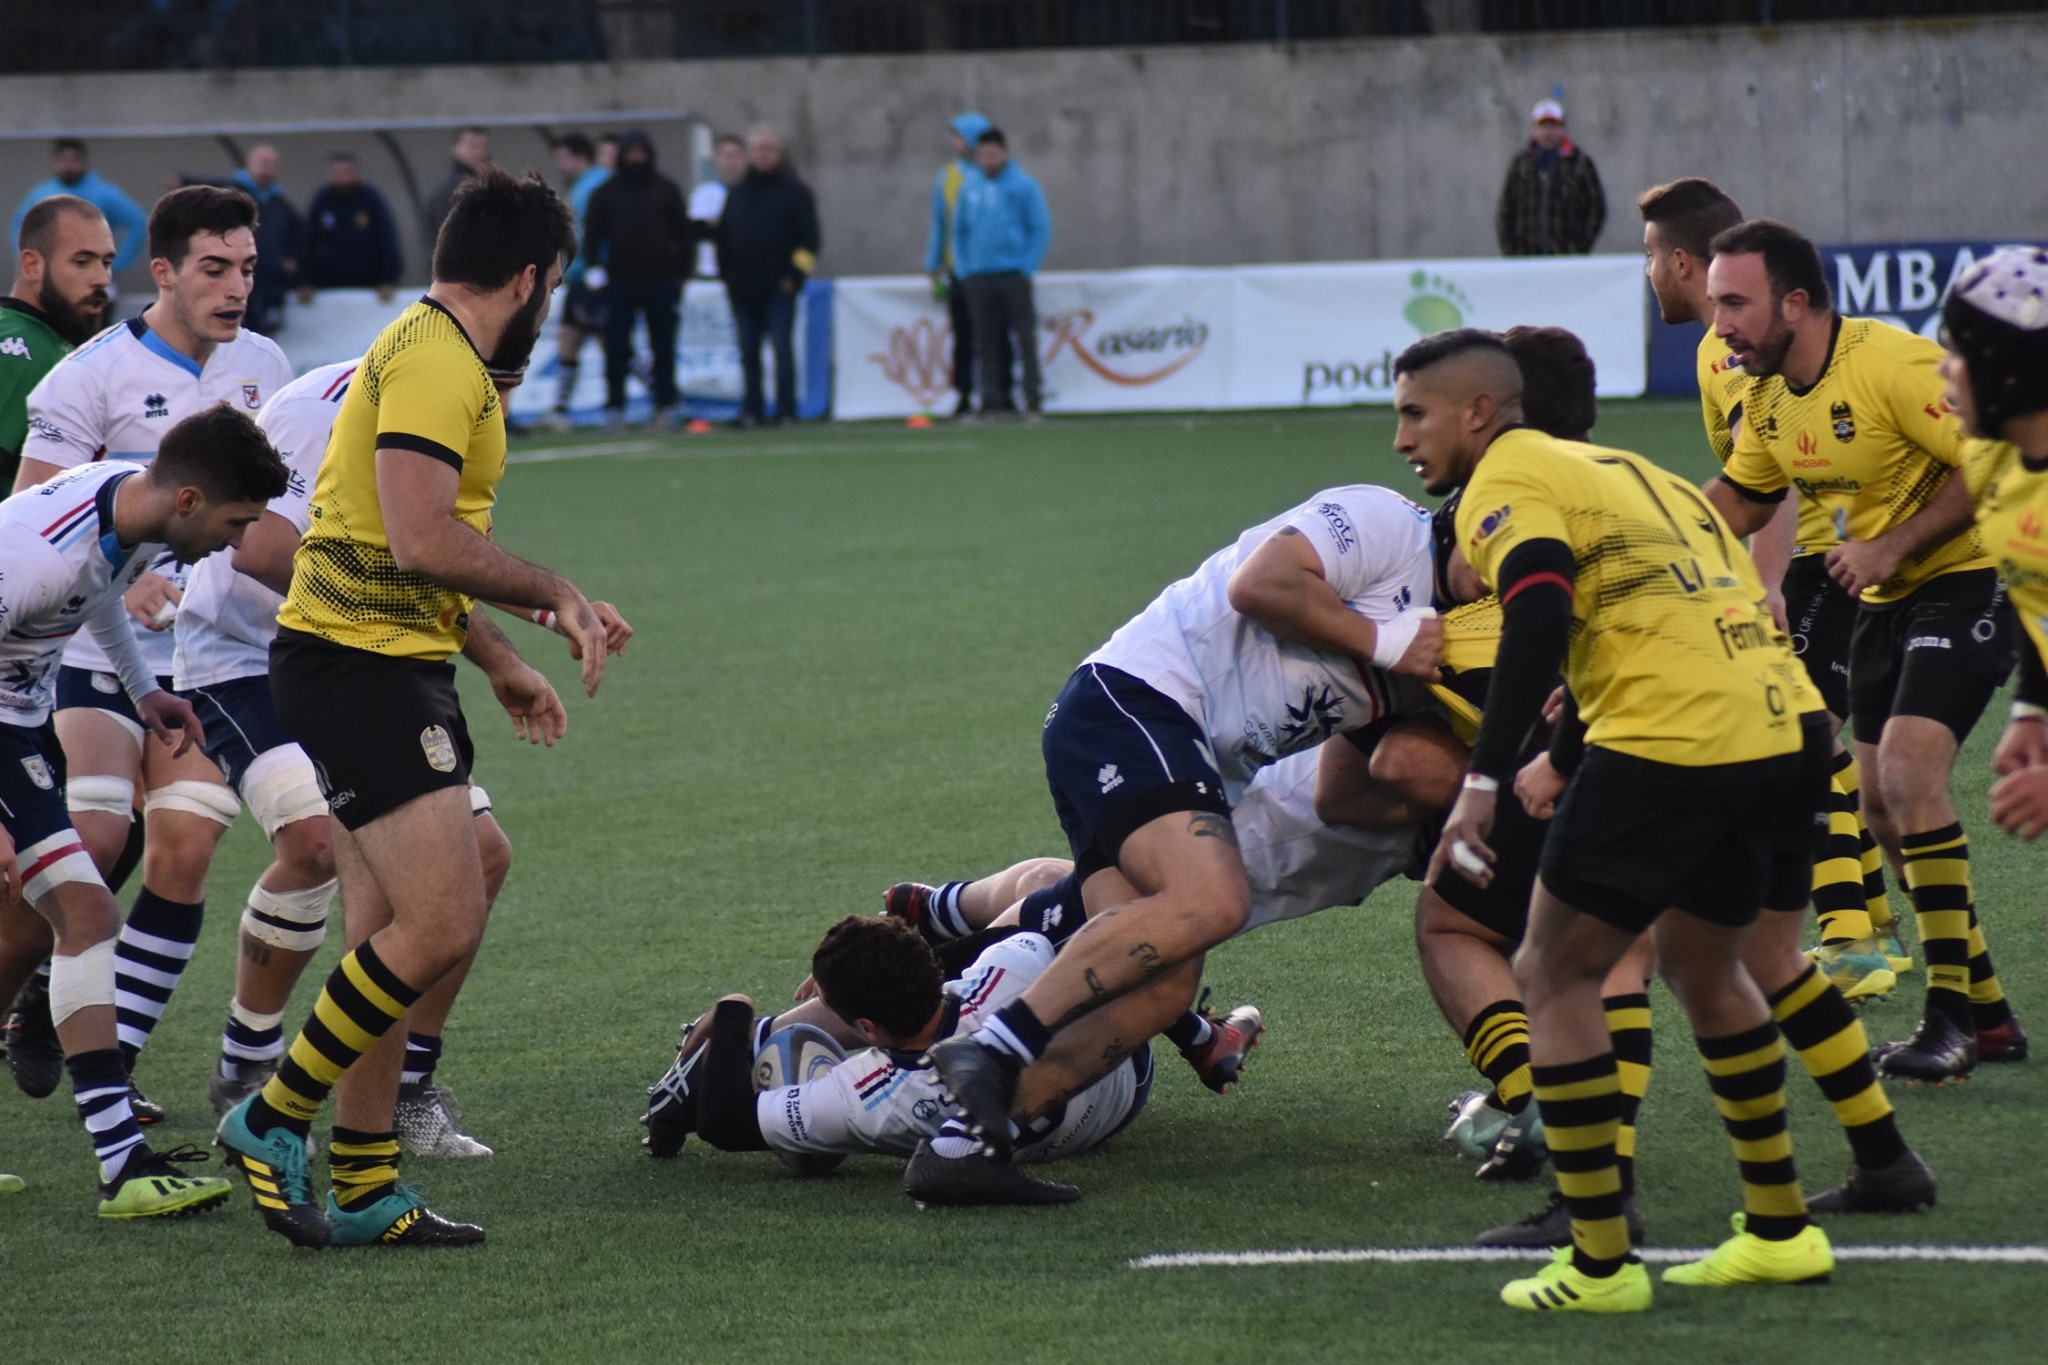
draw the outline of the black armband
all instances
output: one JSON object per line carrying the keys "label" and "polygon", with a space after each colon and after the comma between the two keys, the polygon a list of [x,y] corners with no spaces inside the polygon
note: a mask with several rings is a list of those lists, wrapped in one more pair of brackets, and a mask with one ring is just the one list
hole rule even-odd
{"label": "black armband", "polygon": [[1579,713],[1574,695],[1566,688],[1564,694],[1563,709],[1555,725],[1549,749],[1549,757],[1552,768],[1562,776],[1569,777],[1576,769],[1584,754],[1586,727]]}
{"label": "black armband", "polygon": [[722,1001],[714,1007],[705,1054],[699,1066],[698,1133],[712,1147],[726,1151],[761,1151],[770,1149],[759,1128],[753,1074],[755,1025],[753,1008],[739,1001]]}
{"label": "black armband", "polygon": [[1772,492],[1767,492],[1749,487],[1731,479],[1724,473],[1719,476],[1722,482],[1739,496],[1748,501],[1768,505],[1776,505],[1783,502],[1789,489],[1782,488]]}
{"label": "black armband", "polygon": [[1503,626],[1478,735],[1471,755],[1469,771],[1511,784],[1521,754],[1559,673],[1570,643],[1577,562],[1565,542],[1542,538],[1516,547],[1505,559],[1496,585],[1503,609]]}

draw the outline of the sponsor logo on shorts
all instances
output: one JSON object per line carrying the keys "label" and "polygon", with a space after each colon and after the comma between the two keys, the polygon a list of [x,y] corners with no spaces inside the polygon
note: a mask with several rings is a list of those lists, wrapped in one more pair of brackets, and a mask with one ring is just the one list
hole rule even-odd
{"label": "sponsor logo on shorts", "polygon": [[118,678],[114,674],[102,672],[92,672],[91,677],[91,685],[95,690],[108,695],[118,694],[121,690],[121,685]]}
{"label": "sponsor logo on shorts", "polygon": [[21,764],[31,783],[40,789],[47,791],[54,789],[54,777],[47,762],[42,756],[28,756],[21,759]]}
{"label": "sponsor logo on shorts", "polygon": [[1905,648],[1909,650],[1924,649],[1935,649],[1948,650],[1953,648],[1949,637],[1936,635],[1922,635],[1911,637],[1907,640]]}
{"label": "sponsor logo on shorts", "polygon": [[791,1136],[799,1140],[806,1140],[808,1136],[807,1128],[804,1122],[800,1099],[802,1091],[798,1088],[790,1088],[784,1091],[784,1115],[786,1125]]}
{"label": "sponsor logo on shorts", "polygon": [[1973,640],[1979,643],[1989,643],[1995,636],[1997,632],[1997,624],[1994,618],[1986,616],[1973,623],[1971,633]]}
{"label": "sponsor logo on shorts", "polygon": [[1064,903],[1056,903],[1045,911],[1042,917],[1043,928],[1050,929],[1056,928],[1061,924],[1064,914]]}
{"label": "sponsor logo on shorts", "polygon": [[453,772],[457,766],[457,758],[454,746],[446,728],[439,725],[430,725],[421,732],[420,741],[429,766],[440,773]]}
{"label": "sponsor logo on shorts", "polygon": [[1098,772],[1096,776],[1102,794],[1107,794],[1123,784],[1125,780],[1115,764],[1105,764]]}
{"label": "sponsor logo on shorts", "polygon": [[355,799],[354,789],[344,789],[340,791],[331,793],[328,798],[330,807],[333,811],[338,811]]}
{"label": "sponsor logo on shorts", "polygon": [[913,1117],[923,1123],[935,1122],[942,1116],[942,1108],[936,1100],[929,1098],[917,1100],[912,1107]]}

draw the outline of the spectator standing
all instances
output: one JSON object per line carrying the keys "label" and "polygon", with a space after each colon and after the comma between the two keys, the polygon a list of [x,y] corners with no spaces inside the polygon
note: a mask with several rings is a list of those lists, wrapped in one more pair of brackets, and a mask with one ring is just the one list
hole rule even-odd
{"label": "spectator standing", "polygon": [[1543,99],[1533,107],[1530,140],[1511,162],[1497,210],[1497,238],[1503,255],[1520,256],[1590,253],[1606,218],[1605,195],[1593,160],[1568,137],[1563,107],[1557,99]]}
{"label": "spectator standing", "polygon": [[[580,356],[586,339],[600,336],[604,325],[604,297],[589,284],[587,276],[591,258],[586,249],[569,266],[564,276],[565,296],[563,314],[556,331],[558,374],[557,400],[546,425],[555,430],[567,430],[573,395],[580,377]],[[573,133],[557,139],[553,146],[554,161],[567,189],[567,197],[577,218],[579,235],[587,242],[589,204],[596,190],[613,177],[613,167],[599,164],[597,148],[585,135]]]}
{"label": "spectator standing", "polygon": [[298,278],[304,246],[304,221],[287,200],[278,182],[281,160],[275,147],[264,143],[250,150],[243,169],[233,177],[233,184],[255,198],[260,212],[254,235],[258,251],[251,291],[242,325],[268,336],[283,326],[286,294]]}
{"label": "spectator standing", "polygon": [[113,268],[117,274],[137,260],[146,241],[147,216],[144,210],[120,188],[90,170],[85,142],[75,138],[59,138],[53,143],[52,177],[31,188],[18,207],[9,228],[8,243],[18,244],[24,217],[35,203],[50,196],[69,195],[81,198],[100,210],[115,236],[117,250]]}
{"label": "spectator standing", "polygon": [[694,186],[688,204],[689,215],[705,238],[698,248],[695,273],[700,277],[716,279],[719,273],[716,248],[712,240],[731,187],[744,177],[749,166],[745,141],[732,133],[717,137],[714,150],[715,178]]}
{"label": "spectator standing", "polygon": [[27,396],[64,355],[99,331],[106,319],[115,246],[106,220],[93,205],[72,195],[43,198],[23,219],[11,294],[0,298],[0,491],[12,489],[28,427]]}
{"label": "spectator standing", "polygon": [[953,265],[967,294],[980,370],[983,414],[995,412],[997,397],[1007,390],[1006,377],[996,373],[1001,341],[1007,339],[1022,362],[1022,380],[1026,414],[1035,418],[1043,408],[1033,280],[1051,243],[1051,221],[1044,195],[1036,181],[1011,161],[1003,132],[993,126],[980,134],[974,147],[978,173],[966,180],[954,210]]}
{"label": "spectator standing", "polygon": [[678,400],[675,370],[675,348],[681,285],[695,240],[680,187],[657,171],[654,147],[645,131],[631,130],[620,135],[617,171],[589,196],[582,254],[587,286],[603,295],[608,421],[622,423],[636,316],[645,318],[652,363],[650,382],[657,426],[672,420]]}
{"label": "spectator standing", "polygon": [[362,180],[354,154],[340,151],[330,158],[326,184],[314,195],[308,206],[305,239],[299,275],[300,302],[309,302],[315,289],[348,288],[374,288],[382,301],[392,298],[402,274],[402,254],[395,221],[383,194]]}
{"label": "spectator standing", "polygon": [[766,420],[761,354],[764,335],[773,347],[776,370],[775,421],[779,424],[795,421],[797,401],[793,328],[798,297],[815,266],[821,237],[814,196],[789,165],[779,134],[765,127],[752,131],[747,142],[749,169],[729,191],[716,231],[720,271],[732,307],[745,389],[738,424],[746,428]]}
{"label": "spectator standing", "polygon": [[[954,416],[963,418],[974,411],[976,355],[974,330],[965,290],[955,267],[952,250],[954,209],[968,178],[981,175],[974,158],[977,139],[993,125],[983,114],[970,111],[955,117],[948,127],[953,158],[937,173],[932,190],[930,221],[925,266],[935,297],[947,305],[952,337],[952,374],[958,397]],[[1006,336],[1000,336],[995,370],[1001,385],[991,406],[1008,409],[1014,406],[1009,387],[1011,360]]]}
{"label": "spectator standing", "polygon": [[451,148],[452,165],[446,177],[435,191],[427,206],[426,243],[430,257],[442,223],[446,218],[455,193],[465,183],[479,174],[490,162],[490,133],[481,127],[469,126],[459,130]]}

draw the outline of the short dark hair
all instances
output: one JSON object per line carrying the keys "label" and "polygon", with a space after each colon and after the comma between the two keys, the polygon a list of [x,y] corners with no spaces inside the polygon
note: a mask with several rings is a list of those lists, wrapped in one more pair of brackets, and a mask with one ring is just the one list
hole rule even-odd
{"label": "short dark hair", "polygon": [[1000,128],[991,125],[976,138],[976,146],[991,144],[1007,149],[1006,137]]}
{"label": "short dark hair", "polygon": [[82,158],[88,156],[87,147],[83,140],[73,137],[61,137],[54,140],[52,147],[52,156],[67,151],[76,151]]}
{"label": "short dark hair", "polygon": [[1687,177],[1649,188],[1638,198],[1638,207],[1644,222],[1657,225],[1666,243],[1703,262],[1711,258],[1713,241],[1718,234],[1744,221],[1742,213],[1731,197],[1707,179]]}
{"label": "short dark hair", "polygon": [[725,133],[717,136],[714,142],[714,147],[726,145],[732,145],[744,149],[746,145],[745,139],[735,133]]}
{"label": "short dark hair", "polygon": [[330,153],[328,159],[330,164],[343,163],[354,165],[358,164],[357,154],[352,151],[342,150]]}
{"label": "short dark hair", "polygon": [[902,920],[877,916],[849,916],[829,927],[812,956],[812,977],[828,1007],[849,1023],[865,1018],[900,1039],[915,1034],[928,1023],[942,1002],[943,975],[936,955],[915,930]]}
{"label": "short dark hair", "polygon": [[1459,328],[1436,333],[1421,339],[1409,346],[1394,359],[1393,373],[1396,377],[1425,370],[1453,357],[1474,350],[1492,350],[1509,359],[1513,358],[1500,334],[1479,328]]}
{"label": "short dark hair", "polygon": [[458,141],[464,137],[472,135],[476,135],[488,137],[490,134],[487,128],[477,125],[465,125],[457,129],[454,140]]}
{"label": "short dark hair", "polygon": [[253,231],[258,223],[258,208],[254,199],[242,189],[205,185],[190,185],[168,192],[157,201],[149,215],[147,233],[150,258],[167,260],[174,268],[182,265],[194,236],[203,233],[222,236],[244,227]]}
{"label": "short dark hair", "polygon": [[262,428],[249,415],[223,402],[182,419],[164,434],[148,476],[161,487],[197,486],[210,503],[250,502],[267,503],[285,492],[290,474]]}
{"label": "short dark hair", "polygon": [[31,206],[23,216],[17,242],[17,250],[33,250],[48,258],[59,218],[68,213],[91,218],[103,218],[101,211],[87,200],[72,195],[53,195],[41,199]]}
{"label": "short dark hair", "polygon": [[577,244],[572,210],[556,191],[535,172],[515,178],[492,166],[458,187],[434,245],[432,271],[435,282],[461,284],[486,292],[504,286],[529,266],[536,266],[543,287],[548,266],[560,257],[575,257]]}
{"label": "short dark hair", "polygon": [[553,145],[556,149],[568,151],[573,155],[585,160],[595,160],[596,150],[591,140],[584,134],[573,132],[556,138]]}
{"label": "short dark hair", "polygon": [[1819,252],[1810,239],[1784,223],[1768,219],[1745,221],[1718,234],[1711,243],[1711,254],[1761,254],[1776,301],[1795,291],[1805,291],[1810,308],[1824,312],[1832,306],[1831,292]]}
{"label": "short dark hair", "polygon": [[1523,421],[1552,437],[1577,441],[1586,440],[1598,418],[1595,391],[1596,369],[1580,338],[1564,328],[1546,326],[1517,326],[1506,331],[1503,340],[1523,375]]}

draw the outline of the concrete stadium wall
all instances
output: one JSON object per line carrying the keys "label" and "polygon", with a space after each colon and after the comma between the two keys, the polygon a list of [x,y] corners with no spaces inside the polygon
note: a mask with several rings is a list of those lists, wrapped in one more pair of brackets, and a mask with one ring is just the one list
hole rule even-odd
{"label": "concrete stadium wall", "polygon": [[[479,119],[496,125],[501,164],[546,166],[535,126],[563,113],[685,107],[724,129],[765,121],[782,129],[821,202],[828,274],[912,271],[921,265],[927,196],[948,116],[977,106],[1009,131],[1018,160],[1044,183],[1056,220],[1050,268],[1494,255],[1493,209],[1505,163],[1522,139],[1528,106],[1561,83],[1576,137],[1600,165],[1611,207],[1600,250],[1633,250],[1638,239],[1631,199],[1645,185],[1686,173],[1716,178],[1751,211],[1785,218],[1826,242],[2037,235],[2048,220],[2048,180],[2037,169],[2048,138],[2048,18],[1926,23],[1634,31],[1302,44],[494,68],[312,70],[10,78],[0,82],[0,203],[46,172],[45,137],[71,128],[258,127],[348,120]],[[226,155],[211,138],[98,139],[94,160],[145,202],[168,170],[224,174]],[[328,148],[345,143],[364,151],[367,174],[391,187],[389,160],[368,135],[301,133],[282,139],[288,193],[303,206]],[[444,131],[398,135],[427,185],[445,171]],[[657,134],[671,167],[686,160],[680,124]],[[423,275],[424,252],[410,240],[409,275]]]}

